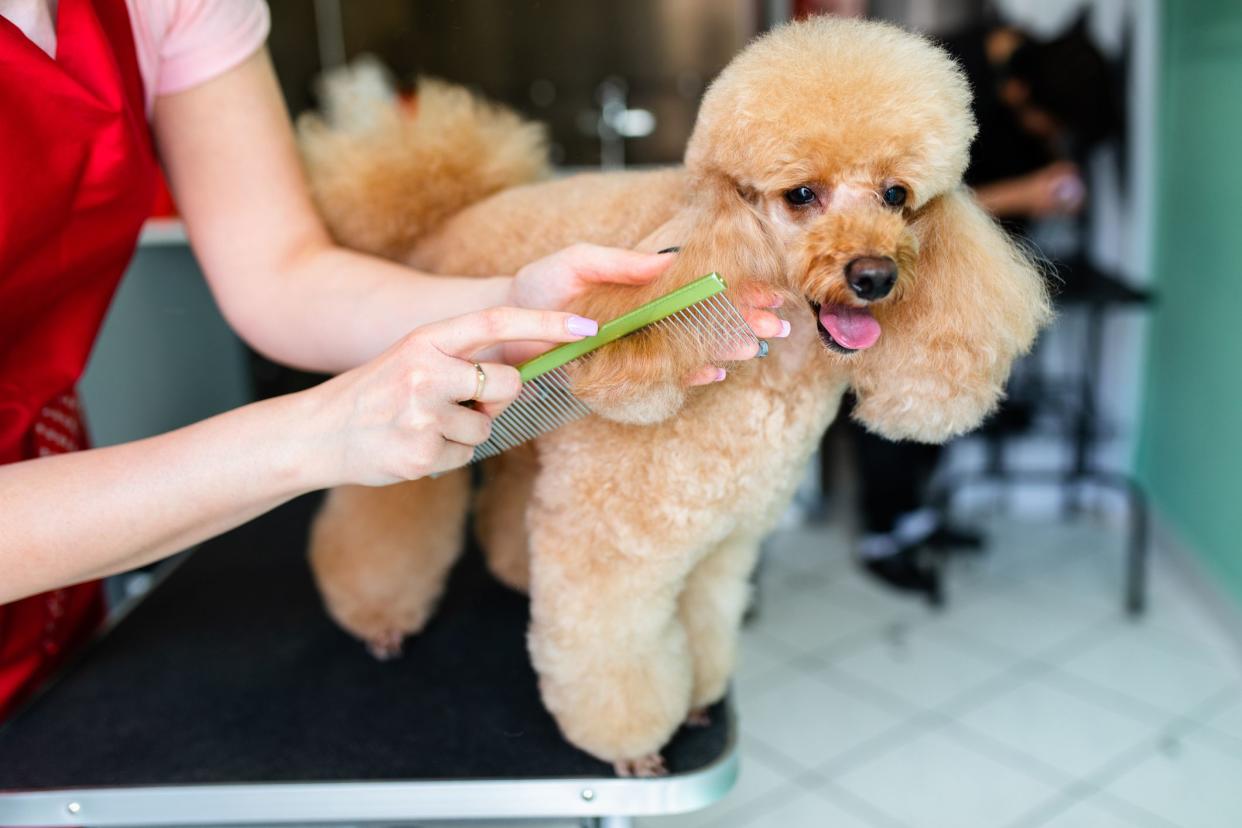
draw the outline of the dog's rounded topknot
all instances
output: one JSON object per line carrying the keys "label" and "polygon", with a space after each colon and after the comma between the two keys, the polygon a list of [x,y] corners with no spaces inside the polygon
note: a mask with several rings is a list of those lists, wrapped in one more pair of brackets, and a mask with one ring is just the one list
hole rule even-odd
{"label": "dog's rounded topknot", "polygon": [[744,187],[762,190],[787,185],[790,171],[865,168],[881,160],[897,170],[895,174],[912,186],[915,207],[956,185],[964,172],[976,126],[970,109],[971,93],[967,80],[950,55],[927,39],[886,23],[827,17],[818,17],[781,26],[755,40],[724,69],[706,92],[686,153],[686,164],[695,173],[723,173]]}

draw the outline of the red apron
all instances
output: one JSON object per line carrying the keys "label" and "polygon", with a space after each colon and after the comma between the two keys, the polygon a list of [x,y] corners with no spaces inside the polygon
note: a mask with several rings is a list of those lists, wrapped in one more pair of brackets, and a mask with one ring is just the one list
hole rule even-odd
{"label": "red apron", "polygon": [[[117,285],[133,253],[140,228],[152,205],[157,166],[145,113],[143,90],[125,0],[58,0],[57,57],[51,59],[10,22],[0,16],[0,464],[86,447],[86,435],[74,390]],[[91,634],[104,616],[99,582],[60,589],[0,607],[0,721],[42,679],[52,672],[71,648]]]}

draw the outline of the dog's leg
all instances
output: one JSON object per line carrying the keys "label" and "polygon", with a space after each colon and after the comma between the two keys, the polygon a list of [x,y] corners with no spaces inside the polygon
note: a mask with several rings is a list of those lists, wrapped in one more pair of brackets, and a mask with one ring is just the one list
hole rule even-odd
{"label": "dog's leg", "polygon": [[679,615],[688,636],[694,671],[694,686],[689,724],[704,724],[705,709],[723,698],[735,665],[738,634],[742,617],[750,598],[749,578],[758,557],[760,542],[756,535],[748,532],[733,534],[700,561],[688,577],[679,602]]}
{"label": "dog's leg", "polygon": [[662,770],[658,752],[688,715],[694,685],[686,634],[677,613],[677,601],[686,573],[686,556],[671,554],[655,559],[627,555],[617,549],[588,544],[561,531],[561,537],[549,538],[551,532],[535,531],[532,536],[532,623],[528,640],[545,705],[571,743],[603,760],[612,762],[620,775],[656,775]]}
{"label": "dog's leg", "polygon": [[363,641],[377,658],[386,659],[399,655],[403,638],[421,630],[428,620],[441,593],[448,572],[461,550],[465,514],[469,496],[469,473],[457,471],[435,479],[425,479],[378,488],[356,486],[342,487],[330,491],[312,527],[310,543],[310,565],[329,613],[340,626]]}
{"label": "dog's leg", "polygon": [[525,515],[538,467],[538,460],[533,443],[514,448],[487,462],[484,467],[485,481],[476,501],[475,531],[490,570],[497,579],[514,590],[529,593],[530,575],[530,558]]}

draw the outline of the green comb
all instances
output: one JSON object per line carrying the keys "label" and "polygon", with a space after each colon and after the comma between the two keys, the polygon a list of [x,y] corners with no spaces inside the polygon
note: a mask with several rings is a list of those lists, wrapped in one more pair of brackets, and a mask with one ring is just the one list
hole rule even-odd
{"label": "green comb", "polygon": [[517,398],[493,421],[491,437],[476,448],[471,463],[491,457],[567,423],[591,414],[590,408],[573,394],[567,366],[624,337],[651,326],[673,334],[674,346],[686,339],[711,346],[718,353],[730,352],[748,344],[758,346],[758,340],[734,305],[724,295],[727,285],[717,273],[711,273],[602,325],[596,335],[557,347],[517,366],[523,386]]}

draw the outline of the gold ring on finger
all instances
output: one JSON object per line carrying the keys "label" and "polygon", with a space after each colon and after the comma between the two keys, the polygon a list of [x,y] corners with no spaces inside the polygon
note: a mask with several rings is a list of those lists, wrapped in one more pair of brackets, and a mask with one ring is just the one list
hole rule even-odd
{"label": "gold ring on finger", "polygon": [[472,363],[476,373],[476,386],[475,391],[471,399],[474,401],[480,401],[484,391],[487,377],[483,368],[479,363]]}

